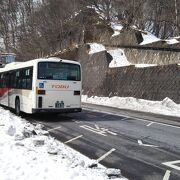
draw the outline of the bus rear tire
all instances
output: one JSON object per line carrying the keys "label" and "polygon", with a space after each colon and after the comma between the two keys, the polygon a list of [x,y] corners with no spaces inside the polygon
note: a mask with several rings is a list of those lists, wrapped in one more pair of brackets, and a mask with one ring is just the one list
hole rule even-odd
{"label": "bus rear tire", "polygon": [[15,101],[15,113],[18,117],[20,114],[20,100],[17,98]]}

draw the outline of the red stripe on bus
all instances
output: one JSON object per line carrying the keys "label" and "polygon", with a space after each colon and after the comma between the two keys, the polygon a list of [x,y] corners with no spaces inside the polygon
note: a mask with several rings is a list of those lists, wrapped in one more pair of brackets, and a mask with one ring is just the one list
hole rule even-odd
{"label": "red stripe on bus", "polygon": [[4,94],[5,94],[11,89],[7,88],[0,88],[0,97],[4,96]]}

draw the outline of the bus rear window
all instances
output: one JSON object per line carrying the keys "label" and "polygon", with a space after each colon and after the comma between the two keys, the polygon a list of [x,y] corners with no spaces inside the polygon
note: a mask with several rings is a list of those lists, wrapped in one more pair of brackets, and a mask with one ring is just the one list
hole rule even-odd
{"label": "bus rear window", "polygon": [[75,81],[80,81],[81,79],[80,66],[76,64],[67,63],[59,62],[39,62],[38,65],[38,79],[54,80],[58,80]]}

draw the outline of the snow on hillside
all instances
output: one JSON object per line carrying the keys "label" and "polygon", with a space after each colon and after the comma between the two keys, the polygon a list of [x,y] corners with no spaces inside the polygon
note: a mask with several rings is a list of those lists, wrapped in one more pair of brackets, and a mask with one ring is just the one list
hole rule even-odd
{"label": "snow on hillside", "polygon": [[[123,49],[117,48],[118,49],[109,50],[107,51],[112,57],[113,58],[109,65],[110,68],[113,68],[127,66],[132,65],[128,60],[125,54]],[[90,47],[90,49],[89,54],[91,55],[102,51],[106,51],[105,45],[104,47],[104,45],[96,43],[89,43]],[[157,66],[157,64],[135,64],[135,67],[140,68],[148,67],[153,66]]]}
{"label": "snow on hillside", "polygon": [[121,49],[116,49],[114,50],[109,50],[108,52],[113,58],[114,59],[110,62],[109,67],[112,68],[117,67],[128,66],[132,64],[127,60],[127,59],[123,50]]}
{"label": "snow on hillside", "polygon": [[[111,50],[107,51],[112,57],[113,58],[109,65],[109,67],[116,67],[129,66],[130,64],[127,59],[123,50],[121,49],[114,49],[116,50]],[[102,51],[106,51],[105,45],[104,47],[102,44],[94,43],[89,43],[90,47],[89,55],[90,54],[92,54],[97,53]]]}
{"label": "snow on hillside", "polygon": [[135,64],[135,67],[138,68],[143,68],[148,67],[157,66],[157,64]]}
{"label": "snow on hillside", "polygon": [[144,45],[156,42],[160,41],[162,40],[156,37],[156,36],[148,32],[146,33],[148,34],[142,33],[143,38],[143,42],[140,43],[140,45]]}
{"label": "snow on hillside", "polygon": [[113,23],[111,23],[111,27],[114,31],[114,35],[113,33],[112,37],[118,36],[119,35],[121,30],[122,30],[123,26],[120,24],[111,22]]}
{"label": "snow on hillside", "polygon": [[93,43],[89,43],[90,47],[89,55],[90,54],[92,54],[97,53],[103,51],[107,50],[106,49],[105,46],[101,45],[103,44]]}
{"label": "snow on hillside", "polygon": [[25,120],[21,118],[14,115],[8,111],[0,108],[0,170],[0,179],[3,180],[70,180],[107,180],[112,179],[107,176],[110,174],[119,174],[119,177],[113,179],[120,180],[126,180],[125,178],[121,178],[120,170],[116,169],[109,169],[99,164],[97,167],[91,168],[88,166],[95,162],[95,160],[91,160],[74,150],[60,142],[56,140],[48,134],[48,132],[42,129],[44,127],[39,124],[33,125]]}
{"label": "snow on hillside", "polygon": [[180,117],[180,104],[177,104],[170,99],[168,98],[163,99],[165,100],[159,101],[152,101],[140,99],[138,99],[131,97],[119,97],[115,96],[110,98],[108,97],[96,97],[98,96],[90,97],[86,96],[88,95],[83,95],[82,98],[82,102],[96,104],[114,107],[123,109],[138,110],[136,111],[149,112],[159,114],[167,115],[171,116],[175,116]]}
{"label": "snow on hillside", "polygon": [[173,38],[171,39],[169,39],[165,40],[167,44],[172,45],[172,44],[176,44],[180,43],[180,41],[176,40],[178,39]]}

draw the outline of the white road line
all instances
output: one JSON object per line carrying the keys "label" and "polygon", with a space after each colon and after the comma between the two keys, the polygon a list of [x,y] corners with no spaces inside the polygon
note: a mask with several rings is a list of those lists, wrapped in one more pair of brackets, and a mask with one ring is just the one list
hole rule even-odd
{"label": "white road line", "polygon": [[138,144],[141,146],[152,147],[159,147],[154,145],[149,144],[145,144],[141,141],[143,140],[138,140]]}
{"label": "white road line", "polygon": [[146,126],[148,126],[148,127],[152,125],[153,124],[155,123],[153,122],[148,123]]}
{"label": "white road line", "polygon": [[[122,116],[127,118],[128,120],[128,118],[134,120],[146,122],[150,123],[153,121],[141,119],[133,117],[128,116],[115,113],[112,113],[99,110],[99,111],[98,110],[94,110],[86,108],[83,108],[83,109],[91,111],[96,112],[99,112],[107,114],[114,115],[121,117],[122,117]],[[162,123],[154,122],[154,124],[158,124],[164,126],[175,128],[180,129],[180,127],[178,126],[166,124]]]}
{"label": "white road line", "polygon": [[104,134],[105,132],[97,130],[89,126],[85,125],[84,126],[80,126],[80,127],[95,133],[103,136],[107,136]]}
{"label": "white road line", "polygon": [[96,129],[98,129],[99,131],[100,127],[99,126],[95,124]]}
{"label": "white road line", "polygon": [[108,130],[107,132],[113,135],[117,136],[117,133],[113,132]]}
{"label": "white road line", "polygon": [[98,163],[108,156],[109,155],[114,151],[117,149],[114,148],[112,149],[99,158],[97,160]]}
{"label": "white road line", "polygon": [[[178,126],[171,125],[162,123],[154,122],[154,124],[156,124],[169,127],[180,129],[180,127]],[[140,121],[146,122],[150,122],[152,121],[140,119],[136,118],[134,118],[135,120]]]}
{"label": "white road line", "polygon": [[101,130],[105,132],[106,131],[108,131],[108,129],[106,128],[100,128]]}
{"label": "white road line", "polygon": [[171,161],[163,163],[162,164],[172,168],[180,171],[180,166],[176,166],[175,164],[180,164],[180,160],[175,160],[177,161]]}
{"label": "white road line", "polygon": [[84,135],[80,135],[76,137],[69,140],[63,143],[65,143],[66,144],[73,141],[82,137]]}
{"label": "white road line", "polygon": [[163,180],[169,180],[170,175],[171,171],[167,170],[163,178]]}
{"label": "white road line", "polygon": [[108,133],[113,135],[117,135],[117,133],[113,132],[106,128],[100,128],[98,129],[104,132],[108,132]]}
{"label": "white road line", "polygon": [[60,127],[62,126],[58,127],[47,130],[49,132],[54,130],[62,128]]}

